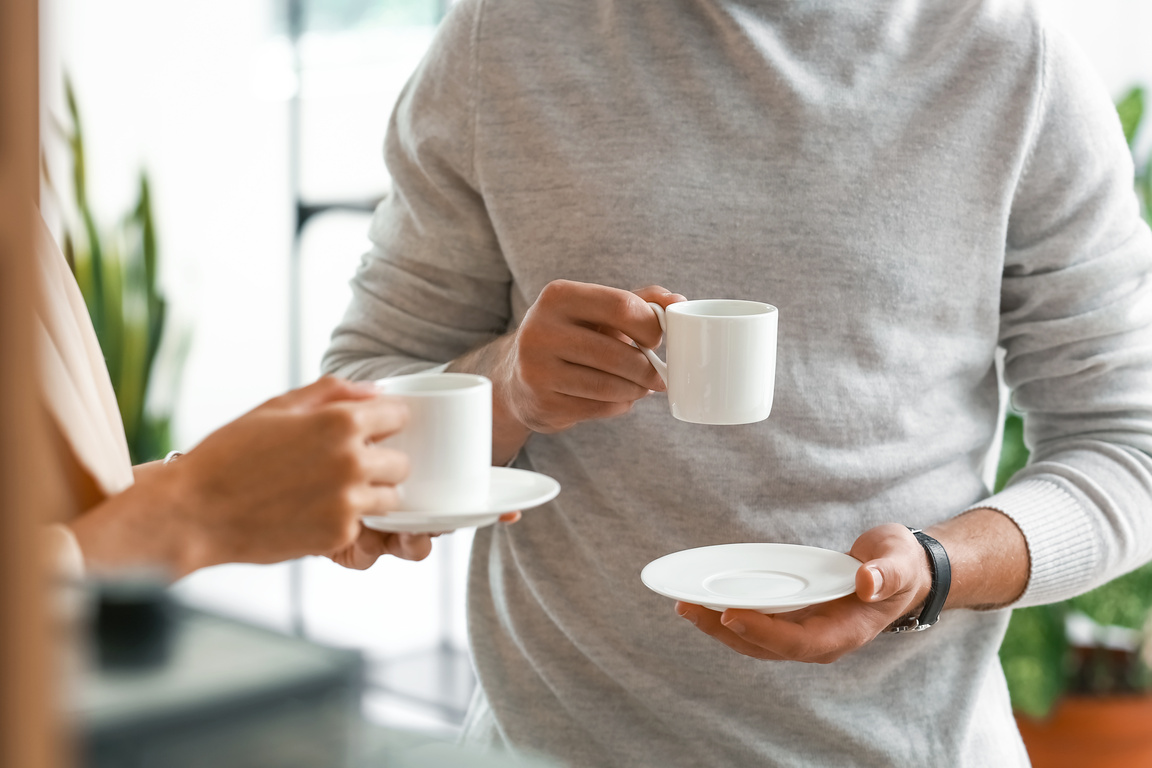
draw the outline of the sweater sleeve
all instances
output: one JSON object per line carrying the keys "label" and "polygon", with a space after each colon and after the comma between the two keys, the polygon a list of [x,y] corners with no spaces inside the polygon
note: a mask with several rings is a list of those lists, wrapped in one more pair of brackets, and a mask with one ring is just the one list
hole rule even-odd
{"label": "sweater sleeve", "polygon": [[505,332],[510,319],[509,290],[511,278],[484,203],[473,161],[476,105],[476,42],[480,19],[480,0],[463,0],[455,5],[441,24],[433,44],[401,94],[390,120],[385,145],[385,160],[392,179],[391,191],[375,211],[369,233],[372,245],[351,283],[353,298],[341,323],[336,327],[323,361],[324,371],[354,379],[370,379],[426,369],[451,360]]}
{"label": "sweater sleeve", "polygon": [[1014,407],[1023,415],[1030,462],[1003,491],[974,506],[996,508],[1014,520],[1025,536],[1031,557],[1030,582],[1018,606],[1052,602],[1085,592],[1152,559],[1152,236],[1140,217],[1133,187],[1133,166],[1113,104],[1070,42],[1049,31],[1045,40],[1041,87],[1031,146],[1012,201],[1002,286],[1000,342],[1006,351],[1005,376]]}

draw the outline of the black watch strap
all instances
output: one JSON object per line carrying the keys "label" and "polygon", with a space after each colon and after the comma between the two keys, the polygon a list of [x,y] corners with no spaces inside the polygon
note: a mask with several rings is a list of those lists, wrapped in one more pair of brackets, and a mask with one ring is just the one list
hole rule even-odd
{"label": "black watch strap", "polygon": [[949,558],[943,546],[938,541],[921,530],[909,527],[909,529],[925,550],[928,556],[932,579],[930,591],[919,615],[911,615],[898,620],[885,631],[895,633],[913,631],[921,631],[934,625],[938,620],[947,598],[951,582],[951,570]]}

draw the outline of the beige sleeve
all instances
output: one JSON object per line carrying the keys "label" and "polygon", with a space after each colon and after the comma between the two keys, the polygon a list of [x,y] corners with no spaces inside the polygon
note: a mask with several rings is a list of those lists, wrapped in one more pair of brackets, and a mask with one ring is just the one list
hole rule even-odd
{"label": "beige sleeve", "polygon": [[133,483],[132,467],[122,422],[104,359],[82,297],[64,257],[42,220],[38,220],[36,242],[43,297],[38,319],[39,363],[45,406],[79,461],[108,496],[120,492]]}

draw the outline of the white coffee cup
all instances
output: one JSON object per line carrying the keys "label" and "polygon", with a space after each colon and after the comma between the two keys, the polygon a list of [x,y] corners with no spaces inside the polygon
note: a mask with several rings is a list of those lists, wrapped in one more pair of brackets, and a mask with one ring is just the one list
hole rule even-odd
{"label": "white coffee cup", "polygon": [[725,425],[754,423],[768,418],[773,402],[778,322],[778,308],[762,302],[726,299],[709,299],[674,303],[665,309],[658,304],[650,303],[665,334],[667,364],[654,351],[639,346],[665,382],[672,416],[683,421],[702,424]]}
{"label": "white coffee cup", "polygon": [[490,489],[492,426],[492,388],[490,379],[479,375],[460,373],[420,373],[383,379],[375,382],[383,394],[403,399],[409,408],[409,419],[405,428],[381,442],[385,446],[406,452],[410,461],[410,475],[398,487],[402,511],[441,512],[466,511],[482,508],[487,504]]}

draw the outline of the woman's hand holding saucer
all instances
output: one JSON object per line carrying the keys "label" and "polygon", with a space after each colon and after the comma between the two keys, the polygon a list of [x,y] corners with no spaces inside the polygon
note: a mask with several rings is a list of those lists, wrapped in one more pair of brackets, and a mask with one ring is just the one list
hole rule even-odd
{"label": "woman's hand holding saucer", "polygon": [[[362,524],[357,538],[351,543],[330,554],[329,558],[338,564],[350,569],[365,570],[372,566],[381,556],[390,555],[403,559],[413,561],[423,560],[430,554],[432,546],[431,539],[440,534],[418,534],[392,533],[375,530],[366,527]],[[500,515],[500,522],[509,524],[517,522],[521,516],[519,510]]]}

